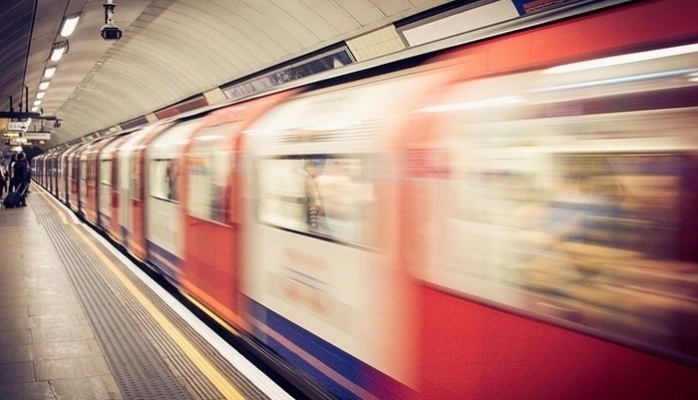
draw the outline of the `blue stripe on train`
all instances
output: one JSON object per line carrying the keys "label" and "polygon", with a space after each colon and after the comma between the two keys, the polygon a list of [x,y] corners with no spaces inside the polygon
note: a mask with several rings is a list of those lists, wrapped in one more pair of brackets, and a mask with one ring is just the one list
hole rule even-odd
{"label": "blue stripe on train", "polygon": [[[347,379],[361,387],[360,370],[365,368],[365,364],[349,354],[343,351],[263,306],[250,299],[250,313],[259,321],[266,324],[270,329],[278,333]],[[357,395],[319,371],[304,359],[255,327],[252,333],[282,357],[300,368],[308,375],[342,399],[359,399]]]}
{"label": "blue stripe on train", "polygon": [[146,256],[147,260],[158,268],[164,273],[173,279],[176,279],[178,273],[181,267],[182,260],[172,253],[157,245],[151,241],[146,241]]}

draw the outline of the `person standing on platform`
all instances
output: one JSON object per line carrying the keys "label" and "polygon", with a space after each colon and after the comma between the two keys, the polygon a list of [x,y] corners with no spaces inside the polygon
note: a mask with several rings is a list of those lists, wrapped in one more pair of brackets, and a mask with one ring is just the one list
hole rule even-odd
{"label": "person standing on platform", "polygon": [[14,165],[17,160],[17,154],[12,154],[12,155],[9,161],[8,168],[8,173],[9,177],[8,182],[9,185],[8,192],[9,193],[15,190],[14,183]]}
{"label": "person standing on platform", "polygon": [[7,181],[9,177],[9,175],[6,167],[5,166],[4,159],[0,157],[0,198],[2,198],[6,190],[7,189],[9,193],[9,189],[7,187]]}
{"label": "person standing on platform", "polygon": [[23,192],[21,197],[20,206],[26,206],[26,192],[28,184],[29,178],[29,167],[24,153],[20,153],[17,157],[17,161],[13,164],[13,182],[14,190]]}

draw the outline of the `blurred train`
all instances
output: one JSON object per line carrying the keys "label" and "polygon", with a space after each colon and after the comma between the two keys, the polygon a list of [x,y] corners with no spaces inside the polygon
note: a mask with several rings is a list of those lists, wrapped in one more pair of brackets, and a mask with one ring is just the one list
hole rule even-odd
{"label": "blurred train", "polygon": [[691,0],[632,1],[483,38],[429,55],[309,80],[288,88],[196,112],[40,155],[33,160],[37,182],[134,256],[161,272],[188,296],[332,397],[351,399],[451,399],[698,398],[698,14],[698,2]]}

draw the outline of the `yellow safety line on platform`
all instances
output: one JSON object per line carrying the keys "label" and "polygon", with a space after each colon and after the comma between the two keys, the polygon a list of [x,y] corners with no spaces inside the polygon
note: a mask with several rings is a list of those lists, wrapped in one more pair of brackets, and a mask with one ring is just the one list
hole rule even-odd
{"label": "yellow safety line on platform", "polygon": [[76,225],[72,225],[73,229],[83,238],[88,245],[102,260],[139,302],[170,336],[194,363],[209,379],[216,387],[226,399],[245,399],[236,389],[207,359],[165,315],[140,291],[120,269],[105,256],[102,251],[95,246],[84,233],[82,233]]}
{"label": "yellow safety line on platform", "polygon": [[217,324],[221,326],[225,329],[230,333],[236,336],[240,337],[240,332],[235,328],[219,317],[207,307],[196,299],[184,292],[180,292],[189,302],[193,303],[196,307],[202,311],[210,318],[214,320]]}
{"label": "yellow safety line on platform", "polygon": [[[47,200],[47,201],[51,207],[55,210],[62,220],[64,224],[68,224],[69,222],[62,211],[53,204],[53,202]],[[42,197],[48,197],[48,194],[41,187],[42,191],[41,190],[40,194]]]}
{"label": "yellow safety line on platform", "polygon": [[[225,398],[230,400],[237,399],[243,400],[244,396],[224,377],[220,373],[208,360],[186,337],[148,298],[141,290],[137,288],[125,274],[84,234],[76,224],[70,224],[76,232],[115,275],[127,289],[170,336],[195,365],[202,371]],[[49,202],[59,213],[62,217],[63,214],[52,202]]]}

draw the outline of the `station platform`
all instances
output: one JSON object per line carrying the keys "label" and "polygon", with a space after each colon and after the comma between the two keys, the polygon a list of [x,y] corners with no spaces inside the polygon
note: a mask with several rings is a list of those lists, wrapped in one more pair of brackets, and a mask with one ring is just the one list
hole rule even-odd
{"label": "station platform", "polygon": [[291,399],[288,394],[200,321],[186,308],[105,240],[37,185],[32,185],[26,208],[0,209],[0,399]]}

